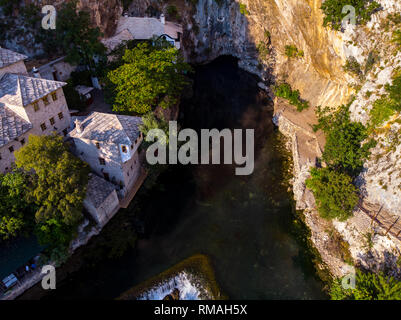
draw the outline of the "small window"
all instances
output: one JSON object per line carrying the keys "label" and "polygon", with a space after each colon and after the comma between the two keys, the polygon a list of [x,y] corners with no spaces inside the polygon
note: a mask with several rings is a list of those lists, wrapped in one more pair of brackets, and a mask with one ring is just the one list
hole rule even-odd
{"label": "small window", "polygon": [[55,101],[58,99],[57,94],[58,93],[54,92],[50,95],[52,96],[52,100]]}
{"label": "small window", "polygon": [[49,119],[51,125],[54,125],[55,123],[55,121],[53,117]]}
{"label": "small window", "polygon": [[0,155],[0,161],[2,158],[0,153]]}
{"label": "small window", "polygon": [[21,145],[24,145],[25,143],[25,139],[21,139],[21,142],[20,140]]}
{"label": "small window", "polygon": [[122,149],[123,153],[127,153],[127,149],[126,146],[122,146]]}
{"label": "small window", "polygon": [[135,140],[135,144],[137,144],[138,138]]}
{"label": "small window", "polygon": [[45,105],[46,106],[50,104],[48,98],[48,96],[44,97],[42,99]]}
{"label": "small window", "polygon": [[110,181],[110,178],[108,173],[104,172],[103,171],[104,178],[108,181]]}
{"label": "small window", "polygon": [[45,123],[42,123],[40,126],[43,132],[44,131],[47,129],[47,128]]}
{"label": "small window", "polygon": [[35,112],[39,111],[39,103],[38,102],[34,102],[33,105],[33,107]]}
{"label": "small window", "polygon": [[15,147],[11,146],[9,148],[10,153],[13,153],[14,152],[14,148]]}
{"label": "small window", "polygon": [[103,158],[99,158],[99,161],[100,165],[105,165],[105,160]]}
{"label": "small window", "polygon": [[57,114],[59,115],[58,116],[60,120],[64,118],[63,113],[61,112]]}
{"label": "small window", "polygon": [[134,147],[132,143],[131,145],[131,149],[132,151]]}
{"label": "small window", "polygon": [[67,129],[65,129],[62,131],[64,136],[67,136]]}
{"label": "small window", "polygon": [[100,143],[96,142],[96,148],[99,149],[100,149]]}

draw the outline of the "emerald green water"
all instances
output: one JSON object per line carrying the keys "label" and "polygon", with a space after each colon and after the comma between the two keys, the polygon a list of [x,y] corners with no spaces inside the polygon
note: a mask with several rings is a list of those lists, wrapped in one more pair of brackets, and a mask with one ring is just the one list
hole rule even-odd
{"label": "emerald green water", "polygon": [[104,242],[119,236],[118,228],[112,227],[105,228],[100,236],[92,240],[89,246],[80,250],[58,273],[60,278],[55,291],[44,295],[39,287],[34,288],[21,297],[27,299],[45,298],[50,299],[111,299],[117,297],[126,290],[163,271],[193,254],[203,253],[211,258],[217,281],[223,293],[233,299],[325,299],[321,282],[316,279],[313,270],[305,259],[305,249],[296,239],[291,197],[284,182],[286,164],[282,138],[274,129],[272,122],[272,102],[257,86],[257,78],[237,68],[235,60],[225,57],[206,66],[198,67],[194,79],[194,96],[182,102],[179,121],[183,127],[199,128],[255,128],[255,170],[251,176],[234,176],[234,166],[226,165],[172,166],[159,177],[156,187],[149,191],[141,190],[129,210],[119,212],[111,224],[123,227],[126,223],[142,226],[145,232],[140,236],[134,249],[129,249],[121,258],[107,259],[110,250],[98,249],[104,246]]}

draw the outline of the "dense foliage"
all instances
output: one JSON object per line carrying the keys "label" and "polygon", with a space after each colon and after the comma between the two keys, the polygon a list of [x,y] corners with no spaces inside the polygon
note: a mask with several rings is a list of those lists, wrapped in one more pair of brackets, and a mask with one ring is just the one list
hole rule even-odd
{"label": "dense foliage", "polygon": [[326,138],[326,143],[322,158],[326,164],[327,168],[313,168],[311,172],[311,178],[307,180],[306,184],[313,192],[316,200],[319,212],[322,217],[330,219],[337,218],[340,220],[345,220],[352,215],[352,211],[358,202],[358,190],[353,184],[353,179],[359,174],[364,162],[370,154],[369,149],[375,145],[374,141],[365,142],[368,137],[368,129],[358,122],[352,122],[350,119],[350,114],[348,106],[341,106],[335,112],[329,108],[317,108],[318,124],[313,128],[316,130],[321,129],[325,132]]}
{"label": "dense foliage", "polygon": [[346,13],[342,13],[343,7],[349,5],[355,7],[356,20],[357,24],[363,24],[369,21],[373,13],[380,8],[380,4],[378,2],[371,0],[325,0],[321,7],[324,13],[324,26],[329,26],[336,30],[340,30],[342,23],[343,18],[348,14]]}
{"label": "dense foliage", "polygon": [[16,236],[25,231],[29,231],[33,224],[33,218],[35,210],[35,207],[30,204],[27,197],[28,183],[28,176],[22,172],[18,171],[12,173],[8,173],[4,175],[0,175],[0,240],[7,240]]}
{"label": "dense foliage", "polygon": [[135,113],[143,114],[149,112],[155,107],[159,105],[163,108],[167,108],[178,103],[182,90],[187,83],[185,73],[191,69],[189,65],[184,62],[177,49],[173,47],[162,49],[154,47],[147,43],[141,43],[131,50],[126,50],[123,58],[123,64],[115,70],[109,72],[107,76],[108,80],[114,85],[113,107],[113,111],[130,114]]}
{"label": "dense foliage", "polygon": [[[76,8],[77,1],[72,1],[67,3],[63,3],[61,7],[57,12],[56,29],[42,30],[38,38],[44,45],[45,49],[48,53],[52,53],[60,48],[63,54],[66,54],[66,61],[75,64],[81,64],[89,66],[93,70],[95,70],[94,60],[95,56],[98,59],[104,58],[106,51],[106,47],[99,41],[102,35],[99,29],[91,27],[90,14],[85,11],[77,11]],[[56,48],[54,43],[58,43]]]}
{"label": "dense foliage", "polygon": [[321,216],[327,219],[337,218],[341,221],[343,221],[350,217],[354,208],[358,202],[358,195],[356,187],[352,183],[352,179],[349,175],[333,170],[326,168],[322,168],[318,169],[314,168],[311,171],[311,178],[306,181],[306,186],[312,190],[316,199],[318,209]]}
{"label": "dense foliage", "polygon": [[369,272],[364,272],[358,269],[356,272],[355,289],[344,289],[341,284],[341,280],[337,279],[333,284],[330,291],[331,298],[334,300],[401,300],[401,282],[389,276],[385,276],[383,273],[377,274]]}
{"label": "dense foliage", "polygon": [[89,170],[87,165],[71,154],[60,136],[55,134],[48,136],[35,136],[31,135],[27,144],[15,153],[17,167],[29,173],[29,184],[26,190],[26,195],[31,203],[37,208],[35,213],[36,229],[36,233],[41,244],[48,245],[50,249],[57,248],[62,248],[66,249],[78,224],[82,220],[83,201],[85,196]]}
{"label": "dense foliage", "polygon": [[277,97],[280,97],[286,99],[293,105],[297,108],[298,112],[308,108],[310,106],[309,105],[308,101],[305,101],[300,98],[300,92],[297,90],[292,90],[291,86],[290,85],[286,83],[282,83],[274,88],[274,92]]}
{"label": "dense foliage", "polygon": [[317,111],[319,122],[315,129],[322,129],[326,135],[326,143],[322,158],[330,168],[349,174],[353,176],[359,173],[362,167],[364,162],[370,154],[369,149],[373,147],[375,143],[371,139],[368,143],[363,143],[368,137],[368,130],[362,123],[351,121],[348,106],[343,105],[334,113],[328,108],[323,109],[319,107]]}

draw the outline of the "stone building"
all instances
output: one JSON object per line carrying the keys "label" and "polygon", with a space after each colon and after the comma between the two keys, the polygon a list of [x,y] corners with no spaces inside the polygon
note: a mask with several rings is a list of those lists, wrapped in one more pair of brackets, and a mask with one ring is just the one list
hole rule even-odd
{"label": "stone building", "polygon": [[10,171],[15,160],[14,152],[26,143],[30,134],[39,135],[50,134],[55,131],[60,134],[67,135],[71,120],[67,104],[62,88],[67,83],[32,77],[28,76],[24,62],[25,56],[0,47],[0,173]]}
{"label": "stone building", "polygon": [[84,205],[86,209],[91,215],[100,227],[102,227],[116,214],[120,207],[119,201],[116,190],[115,186],[111,183],[99,177],[95,174],[91,173],[89,176],[86,197],[84,201]]}
{"label": "stone building", "polygon": [[166,21],[164,15],[161,15],[160,19],[148,17],[133,17],[123,16],[119,18],[117,28],[115,33],[112,37],[102,40],[103,44],[111,51],[117,47],[121,42],[131,40],[148,40],[154,37],[162,37],[178,49],[180,49],[183,30],[182,26],[173,22]]}
{"label": "stone building", "polygon": [[75,121],[75,127],[69,134],[74,143],[74,153],[84,161],[88,163],[93,171],[100,176],[118,186],[120,198],[124,198],[134,185],[141,173],[141,166],[138,149],[143,139],[143,136],[138,127],[142,122],[140,117],[127,116],[94,112],[86,117],[77,117]]}

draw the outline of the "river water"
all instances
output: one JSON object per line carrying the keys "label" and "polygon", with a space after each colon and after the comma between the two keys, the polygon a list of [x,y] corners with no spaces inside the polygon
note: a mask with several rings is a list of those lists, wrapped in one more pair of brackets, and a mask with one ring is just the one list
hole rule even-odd
{"label": "river water", "polygon": [[[294,218],[291,198],[283,181],[286,162],[282,139],[272,124],[272,103],[265,93],[257,87],[257,78],[237,68],[234,58],[223,57],[210,64],[197,68],[194,77],[194,95],[182,102],[179,120],[182,128],[255,128],[255,170],[251,176],[235,176],[235,165],[170,166],[160,177],[155,188],[143,196],[139,215],[146,233],[138,238],[135,249],[130,249],[121,258],[101,259],[102,251],[92,264],[86,251],[95,252],[97,239],[93,240],[94,245],[82,249],[61,270],[62,280],[57,282],[57,290],[44,296],[38,286],[27,292],[22,298],[31,299],[43,298],[50,299],[115,298],[128,289],[163,271],[194,254],[201,253],[210,257],[219,286],[224,294],[233,299],[325,299],[323,285],[316,277],[313,270],[305,259],[305,251],[294,233]],[[113,219],[115,224],[130,216],[126,211],[122,211]],[[112,232],[105,228],[100,236],[107,240],[107,232]]]}

